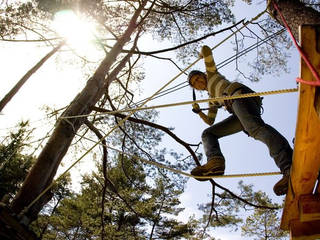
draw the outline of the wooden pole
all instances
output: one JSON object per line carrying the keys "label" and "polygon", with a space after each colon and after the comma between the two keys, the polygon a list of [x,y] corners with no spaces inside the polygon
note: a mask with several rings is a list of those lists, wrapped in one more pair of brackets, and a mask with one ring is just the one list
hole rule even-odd
{"label": "wooden pole", "polygon": [[[306,84],[300,84],[299,89],[299,100],[297,122],[293,158],[293,163],[291,168],[289,189],[286,197],[281,224],[281,229],[290,231],[290,236],[292,240],[309,239],[320,239],[320,204],[318,191],[314,192],[320,168],[320,87],[311,86]],[[320,25],[302,25],[299,30],[300,44],[304,52],[319,74],[320,72]],[[309,69],[301,58],[301,78],[306,81],[315,81],[314,77]]]}

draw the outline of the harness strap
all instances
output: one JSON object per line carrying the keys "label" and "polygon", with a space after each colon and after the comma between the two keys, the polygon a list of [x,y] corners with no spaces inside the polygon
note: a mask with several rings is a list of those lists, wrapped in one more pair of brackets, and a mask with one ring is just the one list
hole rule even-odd
{"label": "harness strap", "polygon": [[231,96],[232,95],[237,91],[243,88],[246,88],[246,86],[238,82],[233,82],[227,87],[226,88],[223,93],[223,95],[227,96]]}

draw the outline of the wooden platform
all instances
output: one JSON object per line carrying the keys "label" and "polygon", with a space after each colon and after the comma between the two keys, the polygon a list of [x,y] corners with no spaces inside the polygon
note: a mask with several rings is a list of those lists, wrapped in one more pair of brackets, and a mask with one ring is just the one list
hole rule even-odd
{"label": "wooden platform", "polygon": [[[295,240],[300,239],[320,239],[320,208],[319,187],[317,183],[320,167],[320,87],[316,87],[304,84],[300,84],[299,89],[299,98],[298,113],[293,156],[293,164],[291,170],[291,179],[288,192],[285,201],[285,206],[283,212],[281,224],[281,229],[290,231],[291,239]],[[307,56],[317,70],[318,74],[320,73],[320,25],[305,25],[300,28],[300,45]],[[315,81],[307,66],[301,58],[301,79],[308,81]]]}

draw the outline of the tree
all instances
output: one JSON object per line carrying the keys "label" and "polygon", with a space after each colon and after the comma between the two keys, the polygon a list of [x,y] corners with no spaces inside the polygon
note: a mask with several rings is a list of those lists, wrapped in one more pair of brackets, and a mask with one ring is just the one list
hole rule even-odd
{"label": "tree", "polygon": [[11,201],[14,196],[21,186],[26,176],[29,169],[34,161],[34,158],[31,156],[23,153],[31,131],[27,129],[28,127],[28,122],[21,122],[18,127],[20,128],[15,133],[13,132],[7,137],[4,140],[0,146],[0,200],[7,202]]}
{"label": "tree", "polygon": [[[53,224],[52,224],[55,220],[60,223],[59,219],[56,219],[53,217],[62,200],[70,198],[76,194],[71,190],[71,180],[70,173],[63,178],[53,187],[52,192],[53,197],[51,199],[49,203],[44,206],[40,213],[40,217],[33,223],[32,228],[37,234],[40,239],[56,239],[56,233],[52,233],[53,231],[51,229]],[[73,210],[69,209],[68,215]]]}
{"label": "tree", "polygon": [[[218,202],[214,202],[213,207],[211,202],[199,206],[199,209],[204,212],[202,219],[203,234],[205,234],[207,230],[213,227],[228,227],[236,230],[241,226],[242,236],[255,237],[256,240],[261,239],[287,239],[288,233],[279,229],[279,225],[280,221],[279,217],[282,207],[281,205],[272,202],[265,192],[259,191],[255,192],[253,189],[253,185],[245,185],[241,180],[238,184],[238,188],[240,192],[239,196],[246,200],[245,201],[241,201],[231,196],[228,192],[216,193],[222,199]],[[244,220],[241,215],[247,214],[251,214]],[[214,210],[214,214],[212,214],[213,208]],[[252,206],[253,203],[256,206]]]}
{"label": "tree", "polygon": [[254,239],[263,239],[267,240],[284,239],[288,239],[288,232],[283,231],[279,228],[278,224],[274,224],[280,222],[279,216],[281,207],[280,205],[272,203],[271,199],[267,197],[266,193],[258,192],[258,193],[262,199],[258,199],[259,202],[262,201],[268,205],[279,209],[278,210],[262,209],[254,209],[253,213],[248,217],[246,219],[245,224],[241,227],[242,235],[250,237],[254,236]]}
{"label": "tree", "polygon": [[[267,195],[267,194],[261,191],[259,191],[254,194],[254,203],[267,206],[274,208],[275,209],[254,209],[252,214],[246,218],[245,224],[241,228],[243,236],[253,237],[252,236],[256,237],[253,239],[263,239],[267,240],[278,239],[288,239],[288,232],[283,231],[279,228],[278,224],[274,224],[280,222],[279,215],[281,211],[282,206],[276,203],[273,203],[271,199]],[[243,188],[247,188],[244,185]]]}
{"label": "tree", "polygon": [[319,4],[317,4],[317,1],[311,0],[304,3],[298,0],[292,0],[294,1],[287,0],[283,0],[277,1],[271,0],[268,6],[272,17],[276,19],[282,26],[283,24],[279,14],[274,7],[274,3],[277,3],[284,17],[288,23],[296,39],[298,40],[298,34],[299,26],[305,24],[318,24],[320,19],[319,8]]}
{"label": "tree", "polygon": [[[173,218],[183,209],[177,206],[181,203],[178,199],[182,191],[173,182],[166,178],[160,179],[153,181],[145,175],[143,164],[132,160],[121,155],[116,156],[115,165],[108,164],[108,172],[107,181],[109,182],[107,191],[105,195],[105,201],[101,201],[101,193],[103,189],[105,179],[102,172],[102,166],[99,166],[100,171],[91,173],[84,176],[81,185],[81,193],[78,194],[74,193],[63,199],[55,210],[50,216],[41,214],[35,225],[38,233],[42,228],[43,222],[47,223],[46,231],[42,231],[42,239],[157,239],[173,239],[190,238],[196,233],[195,228],[197,221],[192,219],[185,223],[179,222]],[[126,171],[122,171],[123,167]]]}
{"label": "tree", "polygon": [[[114,96],[109,95],[110,84],[117,80],[128,81],[137,76],[133,72],[133,67],[141,54],[134,56],[137,42],[142,33],[151,32],[162,37],[166,36],[174,40],[176,31],[179,27],[178,23],[185,24],[184,32],[196,33],[212,27],[225,21],[230,21],[233,17],[225,2],[210,4],[204,2],[191,2],[187,4],[177,2],[170,4],[164,2],[146,1],[131,3],[131,1],[121,2],[115,4],[103,1],[81,1],[74,5],[72,1],[67,7],[81,9],[84,15],[92,17],[100,26],[101,31],[106,32],[105,36],[113,36],[115,44],[109,49],[105,49],[106,56],[97,67],[84,88],[71,103],[61,116],[69,120],[58,121],[55,129],[48,142],[41,153],[18,194],[12,204],[13,211],[19,213],[50,184],[62,159],[67,151],[75,135],[84,122],[86,118],[68,118],[77,115],[86,115],[90,113],[95,105],[104,106],[107,100],[112,107]],[[65,8],[64,3],[55,2],[53,6],[44,1],[38,1],[39,5],[28,3],[16,7],[10,6],[4,11],[10,16],[6,18],[7,27],[3,29],[4,35],[15,34],[22,30],[26,31],[27,27],[23,28],[27,24],[47,27],[43,31],[48,35],[52,34],[43,20],[47,16],[40,11],[45,11],[49,16],[55,9]],[[40,199],[38,203],[33,205],[27,214],[32,221],[46,201]],[[31,12],[34,17],[40,16],[37,21],[29,21],[27,17],[22,25],[20,20],[15,22],[17,15],[24,16]],[[110,15],[114,22],[114,26],[110,20]],[[130,50],[123,49],[127,45]],[[124,96],[129,92],[125,89]],[[38,36],[44,36],[37,31]],[[47,168],[46,172],[39,170]],[[35,189],[35,182],[39,183]],[[106,47],[99,39],[101,45]]]}
{"label": "tree", "polygon": [[[26,42],[31,37],[38,41],[43,41],[47,44],[57,45],[61,40],[50,26],[55,12],[61,9],[74,9],[93,21],[99,29],[96,35],[96,39],[102,52],[106,55],[98,62],[90,65],[87,60],[82,58],[83,62],[91,67],[90,75],[83,90],[77,95],[66,109],[60,114],[53,133],[38,157],[22,187],[12,203],[12,210],[18,214],[51,185],[60,163],[68,151],[71,144],[77,140],[77,134],[84,136],[93,131],[103,144],[105,139],[114,141],[117,145],[143,156],[154,157],[158,161],[164,160],[165,152],[150,152],[156,141],[160,140],[159,132],[154,131],[147,127],[140,131],[141,125],[128,123],[113,134],[105,136],[101,135],[101,129],[105,130],[114,124],[123,123],[119,118],[126,119],[130,116],[116,116],[100,117],[96,116],[97,110],[102,108],[109,112],[123,108],[135,106],[132,100],[134,95],[130,90],[130,83],[143,80],[143,73],[138,67],[141,56],[156,57],[166,61],[171,60],[158,56],[157,53],[165,53],[172,50],[177,50],[178,56],[186,61],[193,53],[197,52],[195,47],[200,41],[209,36],[213,36],[222,30],[214,32],[214,27],[224,23],[233,24],[224,30],[227,31],[244,22],[236,23],[230,8],[232,1],[146,1],[69,1],[54,1],[38,0],[33,2],[9,4],[1,8],[1,22],[0,35],[3,40],[14,41],[24,33],[27,37]],[[319,23],[319,12],[314,8],[309,7],[297,0],[278,0],[278,4],[293,29],[297,30],[297,23]],[[259,74],[267,72],[277,66],[284,67],[286,63],[281,56],[278,43],[288,46],[287,38],[282,35],[277,35],[273,42],[268,45],[272,48],[266,48],[259,52],[255,66]],[[179,45],[171,48],[150,52],[139,51],[138,43],[142,35],[150,33],[159,39],[167,39]],[[280,28],[279,23],[267,17],[263,22],[254,22],[265,35],[269,35],[274,28]],[[31,220],[36,219],[38,213],[50,197],[44,196],[30,207],[26,214]],[[131,116],[136,121],[150,119],[153,112]],[[143,130],[156,135],[147,135],[155,141],[150,146],[143,141]],[[279,18],[270,2],[268,9],[275,19]],[[241,33],[235,35],[236,48],[240,46],[244,39],[237,38]],[[139,142],[131,137],[134,133],[139,138]],[[205,33],[210,33],[198,38],[194,37]],[[237,48],[236,53],[240,53],[241,48]],[[211,181],[213,186],[220,186]],[[196,162],[197,158],[194,153],[193,157]],[[184,143],[185,148],[191,147]]]}
{"label": "tree", "polygon": [[[33,155],[28,153],[31,144],[29,143],[33,130],[29,130],[29,122],[22,122],[17,125],[18,130],[16,132],[12,132],[2,140],[2,144],[0,146],[0,197],[1,207],[10,203],[20,188],[35,159]],[[45,206],[41,213],[42,219],[47,217],[49,212],[54,212],[56,207],[63,198],[70,195],[70,190],[67,186],[71,183],[70,175],[66,175],[60,182],[53,187],[50,193],[53,197],[51,202]],[[12,239],[12,235],[10,235],[10,227],[8,233],[5,225],[2,225],[5,218],[1,220],[1,226],[0,230],[2,239]],[[47,225],[44,224],[42,231],[45,231]]]}

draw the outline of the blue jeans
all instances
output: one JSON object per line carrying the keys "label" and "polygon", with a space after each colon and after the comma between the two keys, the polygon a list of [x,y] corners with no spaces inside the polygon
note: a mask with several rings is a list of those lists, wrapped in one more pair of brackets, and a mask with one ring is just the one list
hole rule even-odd
{"label": "blue jeans", "polygon": [[[282,173],[291,166],[292,160],[292,149],[286,139],[275,129],[263,121],[261,117],[261,102],[256,98],[245,98],[234,100],[232,104],[232,115],[224,120],[204,130],[202,134],[202,142],[204,146],[204,150],[208,160],[215,156],[223,156],[219,144],[218,139],[244,130],[247,134],[255,139],[260,141],[267,145],[270,155],[274,160],[276,164],[280,169]],[[249,91],[245,91],[244,93]]]}

